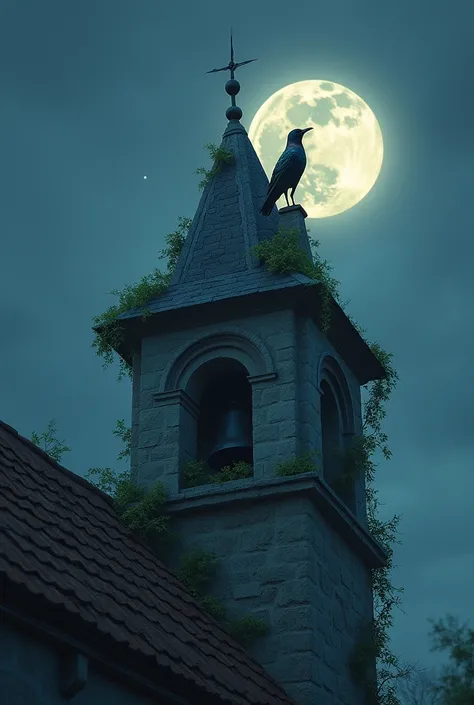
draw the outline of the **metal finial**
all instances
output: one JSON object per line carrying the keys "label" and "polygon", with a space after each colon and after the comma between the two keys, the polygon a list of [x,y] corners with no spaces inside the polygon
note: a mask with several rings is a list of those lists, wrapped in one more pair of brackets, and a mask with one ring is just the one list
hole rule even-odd
{"label": "metal finial", "polygon": [[230,33],[230,61],[228,65],[224,67],[211,70],[205,73],[210,73],[227,70],[230,70],[230,79],[226,84],[225,88],[227,93],[231,96],[231,106],[226,112],[227,119],[240,119],[242,115],[242,111],[236,105],[235,96],[240,90],[240,85],[234,77],[234,73],[237,68],[257,60],[257,59],[246,60],[246,61],[235,63],[234,58],[233,37],[231,28]]}

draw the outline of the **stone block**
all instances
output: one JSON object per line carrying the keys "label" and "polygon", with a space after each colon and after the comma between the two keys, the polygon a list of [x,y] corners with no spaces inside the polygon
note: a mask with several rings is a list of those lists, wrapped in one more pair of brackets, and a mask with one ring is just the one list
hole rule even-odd
{"label": "stone block", "polygon": [[258,426],[254,429],[253,436],[254,443],[259,443],[272,442],[280,440],[280,427],[276,424],[269,425],[265,424],[265,425]]}
{"label": "stone block", "polygon": [[317,611],[315,607],[311,605],[296,606],[281,608],[275,608],[273,615],[273,627],[277,635],[283,632],[299,632],[303,630],[311,630],[315,628],[317,616]]}
{"label": "stone block", "polygon": [[262,591],[262,587],[258,581],[251,582],[245,582],[241,584],[235,584],[232,588],[232,592],[234,599],[239,600],[243,598],[253,597],[260,596]]}
{"label": "stone block", "polygon": [[313,548],[309,542],[295,542],[295,543],[279,546],[275,548],[272,548],[270,560],[277,562],[281,562],[287,564],[295,563],[299,564],[303,561],[309,561],[314,559],[315,553]]}
{"label": "stone block", "polygon": [[269,386],[262,390],[262,394],[261,398],[262,404],[271,405],[278,403],[281,395],[280,390],[278,386]]}
{"label": "stone block", "polygon": [[[277,565],[265,565],[258,571],[257,576],[258,580],[264,585],[267,584],[280,583],[284,581],[293,579],[295,576],[295,566],[291,565],[279,564]],[[300,565],[306,565],[304,562]]]}
{"label": "stone block", "polygon": [[286,582],[279,586],[275,605],[278,607],[287,607],[300,604],[313,604],[316,602],[317,592],[317,587],[309,580],[301,579]]}
{"label": "stone block", "polygon": [[288,401],[284,402],[280,402],[269,407],[267,413],[267,419],[268,423],[285,422],[296,418],[296,403],[293,401]]}
{"label": "stone block", "polygon": [[290,418],[283,421],[279,424],[279,435],[282,441],[283,440],[297,437],[297,422],[295,418]]}
{"label": "stone block", "polygon": [[292,517],[287,519],[281,519],[278,523],[276,531],[276,536],[277,542],[281,545],[308,540],[310,539],[310,527],[307,517]]}
{"label": "stone block", "polygon": [[292,384],[286,384],[280,386],[281,401],[294,401],[296,398],[296,385]]}
{"label": "stone block", "polygon": [[151,450],[150,455],[150,461],[152,462],[160,460],[164,460],[176,456],[176,446],[173,444],[166,445],[162,445],[156,446]]}
{"label": "stone block", "polygon": [[273,542],[274,532],[274,525],[261,524],[253,527],[251,530],[243,531],[242,536],[242,549],[245,551],[253,551],[260,550],[268,546]]}
{"label": "stone block", "polygon": [[160,446],[163,441],[163,435],[160,431],[156,430],[141,430],[139,438],[139,448],[152,448],[156,446]]}
{"label": "stone block", "polygon": [[295,383],[296,379],[296,370],[294,361],[287,361],[278,364],[278,379],[280,384],[288,383],[290,382]]}
{"label": "stone block", "polygon": [[275,357],[277,363],[296,359],[295,358],[296,352],[295,346],[293,345],[277,350]]}
{"label": "stone block", "polygon": [[283,684],[306,681],[310,681],[313,677],[314,655],[314,651],[308,651],[288,655],[278,659],[277,665],[278,671],[278,681]]}
{"label": "stone block", "polygon": [[279,650],[280,654],[291,654],[302,651],[309,651],[317,653],[319,646],[317,637],[314,630],[301,630],[303,631],[281,633],[278,638]]}

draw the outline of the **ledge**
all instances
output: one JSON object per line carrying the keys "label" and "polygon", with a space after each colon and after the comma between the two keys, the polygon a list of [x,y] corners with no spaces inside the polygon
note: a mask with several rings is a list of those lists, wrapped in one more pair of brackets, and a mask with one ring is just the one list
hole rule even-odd
{"label": "ledge", "polygon": [[296,476],[272,478],[256,482],[252,479],[233,481],[223,484],[213,484],[185,490],[178,495],[170,495],[167,504],[167,508],[171,515],[208,511],[214,507],[219,508],[239,503],[250,503],[266,501],[291,496],[304,495],[310,498],[320,513],[354,551],[360,555],[369,568],[380,568],[385,566],[387,558],[386,553],[380,544],[376,541],[317,473],[304,473]]}

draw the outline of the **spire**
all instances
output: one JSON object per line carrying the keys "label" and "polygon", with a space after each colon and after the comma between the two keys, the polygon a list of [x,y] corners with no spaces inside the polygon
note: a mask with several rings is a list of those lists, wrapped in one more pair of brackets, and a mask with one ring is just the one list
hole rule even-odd
{"label": "spire", "polygon": [[[320,289],[307,275],[296,272],[272,272],[253,253],[253,247],[273,237],[279,229],[299,231],[299,245],[311,258],[311,250],[305,223],[306,213],[300,204],[272,211],[269,216],[260,215],[260,210],[267,194],[268,180],[245,129],[240,122],[242,111],[234,102],[240,86],[233,76],[236,69],[254,60],[235,63],[231,36],[231,60],[228,66],[211,71],[231,70],[231,78],[225,86],[232,99],[226,114],[229,120],[221,146],[232,153],[232,161],[218,168],[205,188],[169,285],[161,294],[146,304],[146,318],[143,305],[118,315],[122,325],[122,336],[114,349],[131,365],[140,340],[158,328],[163,331],[177,313],[202,310],[225,301],[253,308],[271,300],[272,307],[295,307],[313,312],[316,321],[321,307]],[[338,304],[333,299],[331,329],[327,337],[355,374],[362,386],[371,380],[384,378],[385,373],[382,366]]]}
{"label": "spire", "polygon": [[236,104],[235,97],[240,90],[240,83],[233,77],[237,68],[252,62],[256,59],[235,63],[232,33],[229,41],[231,45],[229,65],[206,72],[230,71],[230,77],[225,86],[225,90],[231,97],[231,104],[225,113],[229,121],[220,146],[233,155],[230,164],[220,164],[209,183],[205,187],[183,250],[178,261],[171,285],[208,281],[217,277],[239,273],[244,275],[258,267],[259,263],[252,253],[253,247],[276,233],[278,226],[278,216],[276,212],[270,217],[260,216],[259,211],[267,193],[268,179],[244,128],[240,121],[243,112]]}

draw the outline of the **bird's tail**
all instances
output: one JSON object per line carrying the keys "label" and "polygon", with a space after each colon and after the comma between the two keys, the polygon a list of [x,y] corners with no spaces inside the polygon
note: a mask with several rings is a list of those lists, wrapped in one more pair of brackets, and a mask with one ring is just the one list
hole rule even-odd
{"label": "bird's tail", "polygon": [[269,216],[270,215],[275,204],[275,202],[271,194],[266,198],[266,199],[260,211],[261,214],[265,216]]}

